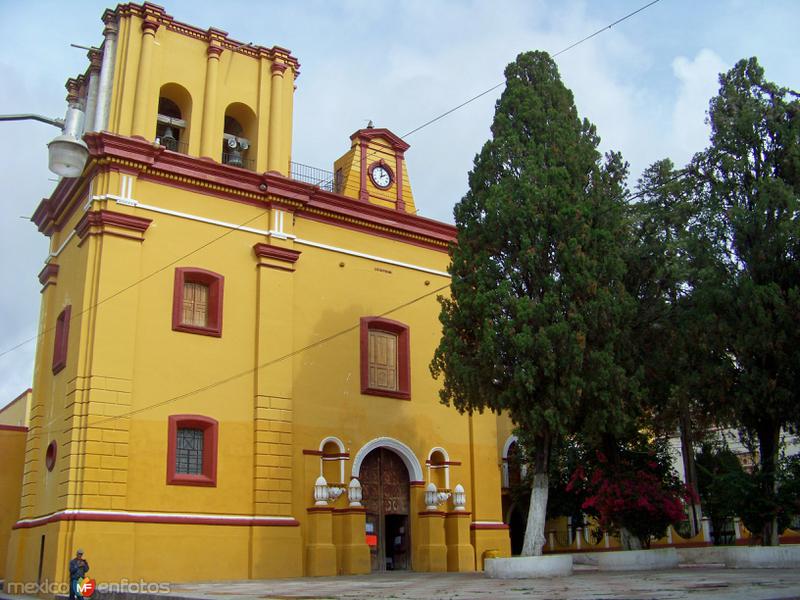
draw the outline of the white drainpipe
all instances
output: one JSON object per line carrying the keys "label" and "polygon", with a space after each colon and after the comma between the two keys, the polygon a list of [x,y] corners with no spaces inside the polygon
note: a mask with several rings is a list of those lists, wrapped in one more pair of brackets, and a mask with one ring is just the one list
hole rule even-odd
{"label": "white drainpipe", "polygon": [[118,28],[115,15],[109,14],[105,20],[106,26],[104,30],[105,40],[103,46],[103,55],[98,86],[95,117],[92,125],[95,130],[100,131],[107,130],[113,80]]}

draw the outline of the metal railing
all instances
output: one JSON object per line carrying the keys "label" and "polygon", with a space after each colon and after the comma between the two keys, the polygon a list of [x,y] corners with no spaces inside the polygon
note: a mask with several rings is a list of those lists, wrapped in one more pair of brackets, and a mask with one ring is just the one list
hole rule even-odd
{"label": "metal railing", "polygon": [[317,186],[326,191],[334,192],[334,173],[326,170],[291,161],[290,166],[290,178]]}
{"label": "metal railing", "polygon": [[163,145],[166,149],[183,154],[188,154],[188,143],[186,142],[178,141],[173,138],[173,139],[156,138],[156,143]]}
{"label": "metal railing", "polygon": [[222,157],[222,163],[224,164],[238,167],[253,171],[255,170],[255,160],[247,158],[241,156],[241,153],[235,152],[223,152]]}

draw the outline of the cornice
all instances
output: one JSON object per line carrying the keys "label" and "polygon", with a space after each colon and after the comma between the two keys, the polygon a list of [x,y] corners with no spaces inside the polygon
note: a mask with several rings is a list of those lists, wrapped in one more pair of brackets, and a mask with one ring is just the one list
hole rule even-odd
{"label": "cornice", "polygon": [[454,226],[410,213],[395,210],[323,190],[316,186],[289,178],[273,172],[260,173],[170,151],[145,139],[122,136],[106,132],[93,132],[83,136],[90,152],[90,162],[80,178],[62,180],[49,199],[43,200],[32,217],[41,232],[48,236],[62,227],[80,204],[78,197],[91,179],[100,171],[117,170],[133,174],[141,179],[158,181],[168,185],[229,200],[265,207],[276,205],[302,216],[443,251],[455,240],[456,230]]}
{"label": "cornice", "polygon": [[88,235],[102,235],[107,234],[143,242],[145,232],[153,220],[104,209],[100,210],[87,212],[76,225],[75,230],[82,243]]}
{"label": "cornice", "polygon": [[298,260],[301,253],[300,251],[284,248],[263,243],[258,243],[252,246],[257,257],[264,258],[268,258],[288,263],[294,263]]}
{"label": "cornice", "polygon": [[55,280],[59,271],[59,264],[49,263],[44,266],[44,267],[40,272],[38,276],[39,281],[43,288],[51,284],[55,283]]}
{"label": "cornice", "polygon": [[364,139],[368,141],[380,137],[385,138],[396,151],[404,152],[410,148],[410,145],[388,129],[384,128],[365,128],[356,131],[349,137],[352,141]]}
{"label": "cornice", "polygon": [[212,27],[206,30],[175,20],[172,16],[166,13],[163,7],[146,2],[144,4],[128,3],[118,5],[115,12],[118,17],[127,17],[134,16],[144,20],[164,26],[168,30],[196,39],[207,41],[214,40],[224,49],[243,54],[256,59],[264,56],[273,61],[280,59],[294,70],[295,78],[299,75],[300,63],[288,50],[279,46],[267,47],[251,44],[246,44],[230,38],[226,32]]}

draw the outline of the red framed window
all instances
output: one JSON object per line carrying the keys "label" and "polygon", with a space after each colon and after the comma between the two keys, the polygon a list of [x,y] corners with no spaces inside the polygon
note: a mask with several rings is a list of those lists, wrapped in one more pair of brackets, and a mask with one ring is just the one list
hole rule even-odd
{"label": "red framed window", "polygon": [[410,339],[408,326],[396,321],[377,317],[365,317],[361,319],[360,338],[361,394],[375,395],[403,399],[410,399]]}
{"label": "red framed window", "polygon": [[66,366],[68,345],[69,328],[71,315],[71,305],[64,308],[57,318],[55,328],[55,336],[53,354],[52,369],[53,375],[59,372]]}
{"label": "red framed window", "polygon": [[218,422],[213,418],[197,415],[169,415],[168,433],[167,484],[176,485],[216,486],[217,468]]}
{"label": "red framed window", "polygon": [[217,337],[222,337],[223,298],[224,276],[213,272],[196,268],[181,267],[175,269],[172,324],[173,330]]}

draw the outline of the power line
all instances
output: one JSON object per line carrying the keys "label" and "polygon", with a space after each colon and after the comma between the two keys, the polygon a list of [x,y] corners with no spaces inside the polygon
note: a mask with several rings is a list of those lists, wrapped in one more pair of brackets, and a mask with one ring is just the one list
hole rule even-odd
{"label": "power line", "polygon": [[[404,139],[438,121],[464,107],[495,90],[503,86],[507,82],[503,81],[485,90],[456,106],[442,113],[399,137]],[[554,58],[578,46],[643,11],[661,0],[652,0],[652,1],[629,13],[613,22],[576,42],[551,55]],[[372,158],[378,156],[376,152],[372,151]],[[332,179],[323,183],[330,183]]]}
{"label": "power line", "polygon": [[[78,317],[160,273],[180,261],[185,259],[231,233],[240,229],[249,223],[267,214],[268,209],[230,230],[145,276],[81,311],[71,315],[70,322]],[[505,81],[495,85],[413,129],[400,137],[403,139],[427,127],[504,85]],[[661,0],[653,0],[647,4],[633,11],[591,34],[559,51],[552,55],[554,57],[558,56],[587,41],[655,4]],[[12,352],[54,330],[56,326],[52,326],[31,337],[24,340],[0,353],[0,358]],[[373,150],[372,157],[379,156]],[[332,179],[321,184],[326,186]]]}
{"label": "power line", "polygon": [[[226,230],[222,235],[212,239],[198,247],[164,265],[117,291],[89,306],[81,311],[71,315],[70,322],[78,317],[118,296],[145,281],[150,279],[161,272],[227,236],[236,231],[240,231],[244,227],[253,221],[268,214],[268,210],[265,210],[231,229]],[[0,353],[0,358],[55,329],[56,327],[52,326],[33,336]]]}
{"label": "power line", "polygon": [[[316,348],[360,328],[360,323],[358,323],[329,335],[274,359],[269,360],[254,367],[239,372],[208,384],[174,396],[153,404],[95,422],[94,427],[105,423],[128,417],[184,399],[215,388],[268,367],[279,363],[311,349]],[[389,309],[377,316],[384,317],[449,288],[451,283],[449,283]],[[661,188],[683,177],[687,174],[685,170],[679,170],[670,178],[659,185],[642,189],[635,194],[619,200],[629,201]]]}
{"label": "power line", "polygon": [[[204,392],[253,373],[261,369],[278,363],[311,349],[315,348],[360,328],[360,323],[354,325],[341,330],[281,356],[224,378],[153,404],[131,411],[94,422],[93,426],[128,417]],[[381,313],[377,317],[384,317],[416,303],[450,287],[450,283],[447,284],[403,303]]]}

